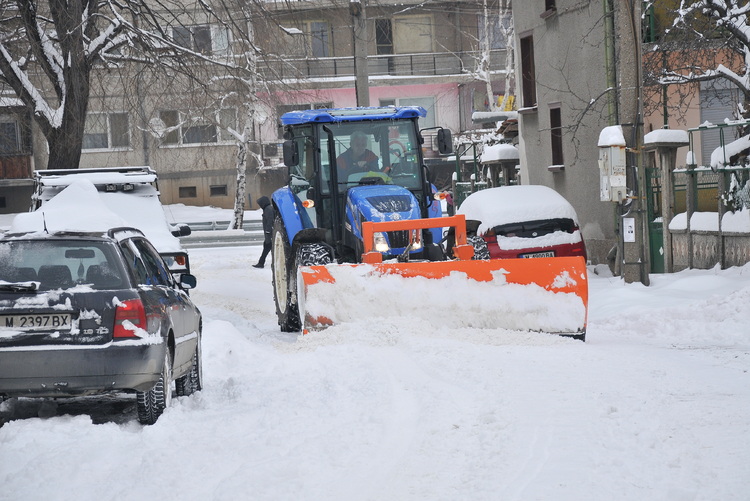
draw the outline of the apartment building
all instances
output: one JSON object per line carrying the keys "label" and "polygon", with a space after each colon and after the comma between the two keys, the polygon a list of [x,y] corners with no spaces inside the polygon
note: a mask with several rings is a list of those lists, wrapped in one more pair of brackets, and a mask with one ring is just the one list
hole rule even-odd
{"label": "apartment building", "polygon": [[[289,110],[302,108],[404,105],[421,105],[429,112],[423,127],[445,126],[455,133],[473,128],[472,112],[489,110],[491,102],[504,95],[505,42],[499,31],[501,16],[496,2],[472,0],[421,2],[416,0],[355,2],[330,0],[259,2],[241,22],[222,23],[204,14],[167,28],[175,41],[199,54],[234,62],[248,57],[248,32],[254,41],[252,85],[247,85],[248,77],[219,79],[215,68],[207,64],[192,64],[190,78],[179,72],[154,72],[143,66],[101,69],[92,82],[80,168],[147,164],[159,173],[162,202],[233,207],[236,187],[236,137],[233,131],[251,131],[251,148],[262,157],[262,166],[248,162],[248,207],[255,208],[254,200],[286,182],[286,173],[281,164],[279,115]],[[28,112],[6,87],[0,89],[0,211],[26,210],[32,170],[47,168],[47,145]],[[426,130],[425,152],[431,168],[437,173],[453,168],[446,159],[438,157]],[[248,125],[246,105],[252,92],[255,104],[254,120]],[[479,72],[483,57],[488,64]]]}

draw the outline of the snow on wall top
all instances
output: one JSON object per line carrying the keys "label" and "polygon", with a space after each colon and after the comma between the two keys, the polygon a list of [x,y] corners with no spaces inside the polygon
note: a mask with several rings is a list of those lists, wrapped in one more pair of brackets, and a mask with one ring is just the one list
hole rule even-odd
{"label": "snow on wall top", "polygon": [[510,144],[502,143],[484,147],[480,161],[482,163],[490,163],[505,160],[519,160],[519,153],[517,148]]}
{"label": "snow on wall top", "polygon": [[749,148],[750,148],[750,135],[739,138],[723,147],[719,147],[714,150],[711,155],[710,166],[716,168],[724,166],[725,162],[729,162],[730,157],[736,155]]}
{"label": "snow on wall top", "polygon": [[599,147],[617,146],[626,146],[626,144],[621,125],[616,125],[603,128],[600,134],[598,144]]}
{"label": "snow on wall top", "polygon": [[481,224],[478,230],[480,234],[495,226],[512,223],[552,218],[570,218],[578,225],[578,220],[575,210],[569,202],[553,189],[540,185],[518,185],[485,189],[471,194],[458,208],[457,213],[465,215],[467,219],[478,220]]}
{"label": "snow on wall top", "polygon": [[644,137],[644,144],[665,143],[688,143],[689,141],[687,131],[676,129],[658,129],[647,133]]}

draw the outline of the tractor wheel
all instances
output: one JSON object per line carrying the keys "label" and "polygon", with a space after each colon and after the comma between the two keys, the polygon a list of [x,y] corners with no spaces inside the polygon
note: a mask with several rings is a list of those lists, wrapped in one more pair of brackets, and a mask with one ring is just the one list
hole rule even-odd
{"label": "tractor wheel", "polygon": [[332,263],[333,259],[329,247],[318,243],[308,243],[300,246],[297,256],[297,266],[309,266],[324,265]]}
{"label": "tractor wheel", "polygon": [[472,259],[477,260],[486,260],[490,259],[490,255],[489,250],[485,241],[481,236],[475,235],[467,236],[467,243],[473,246],[474,250],[474,255]]}
{"label": "tractor wheel", "polygon": [[278,215],[275,220],[272,235],[272,270],[274,297],[279,326],[283,332],[298,332],[301,328],[301,324],[298,306],[296,278],[297,279],[296,261],[291,254],[291,248],[282,219]]}

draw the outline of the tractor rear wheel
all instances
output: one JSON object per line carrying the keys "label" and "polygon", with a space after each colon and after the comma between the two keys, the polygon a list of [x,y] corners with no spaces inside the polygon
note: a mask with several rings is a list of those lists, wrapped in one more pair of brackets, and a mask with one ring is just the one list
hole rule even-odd
{"label": "tractor rear wheel", "polygon": [[296,258],[292,256],[291,248],[282,219],[278,215],[275,220],[272,235],[272,270],[274,297],[279,326],[283,332],[297,332],[301,330],[301,324],[298,305],[296,279],[297,281]]}

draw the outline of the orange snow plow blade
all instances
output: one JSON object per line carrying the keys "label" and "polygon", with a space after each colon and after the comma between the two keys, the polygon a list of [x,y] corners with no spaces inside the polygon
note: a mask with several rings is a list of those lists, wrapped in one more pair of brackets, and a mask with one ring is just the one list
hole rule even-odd
{"label": "orange snow plow blade", "polygon": [[[300,312],[303,317],[303,332],[320,329],[333,324],[363,319],[415,318],[417,325],[431,325],[540,331],[580,336],[585,333],[588,299],[587,271],[584,258],[580,257],[486,260],[472,260],[473,248],[466,244],[465,223],[462,215],[449,218],[415,220],[368,224],[369,228],[363,228],[365,244],[364,264],[333,264],[300,268]],[[456,227],[456,246],[453,253],[460,259],[445,261],[393,262],[379,262],[380,253],[368,252],[374,231],[389,231],[427,227],[436,224]]]}

